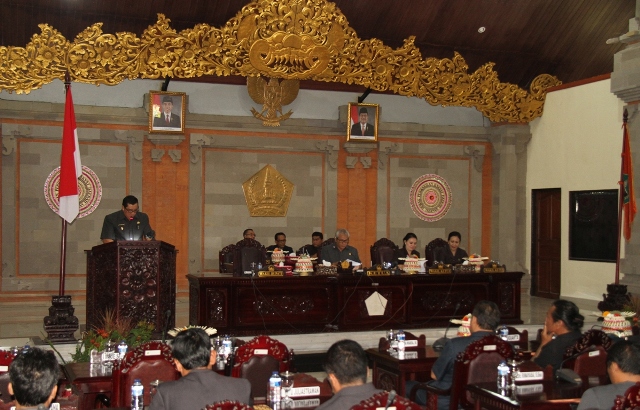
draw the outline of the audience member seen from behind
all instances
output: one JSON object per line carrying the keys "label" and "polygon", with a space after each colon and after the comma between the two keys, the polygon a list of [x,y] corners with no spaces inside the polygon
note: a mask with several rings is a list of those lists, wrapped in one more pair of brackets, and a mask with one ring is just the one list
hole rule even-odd
{"label": "audience member seen from behind", "polygon": [[584,321],[584,317],[580,314],[577,306],[572,302],[565,300],[555,300],[547,313],[543,330],[541,334],[541,344],[535,354],[534,362],[543,368],[550,364],[553,368],[554,372],[559,368],[563,360],[563,356],[566,349],[577,341],[582,336],[581,331]]}
{"label": "audience member seen from behind", "polygon": [[283,232],[279,232],[274,235],[275,245],[272,245],[267,248],[267,251],[274,251],[275,249],[279,249],[283,251],[288,254],[293,254],[293,251],[294,252],[292,248],[288,246],[286,246],[286,236]]}
{"label": "audience member seen from behind", "polygon": [[577,410],[612,409],[615,399],[618,395],[622,396],[629,387],[633,386],[636,382],[640,382],[640,346],[630,341],[622,340],[612,346],[607,353],[607,371],[612,384],[594,387],[587,390],[582,397]]}
{"label": "audience member seen from behind", "polygon": [[251,385],[248,379],[224,377],[211,370],[216,360],[216,351],[211,349],[211,341],[205,331],[199,328],[190,328],[180,332],[174,339],[172,345],[172,353],[175,364],[182,377],[177,380],[160,384],[150,406],[150,410],[172,409],[191,410],[199,410],[212,403],[225,400],[237,401],[250,404]]}
{"label": "audience member seen from behind", "polygon": [[321,251],[322,260],[329,262],[333,265],[337,265],[342,262],[348,260],[352,261],[354,266],[361,264],[357,249],[349,245],[350,233],[345,229],[340,229],[336,231],[335,238],[335,243],[329,244],[324,246]]}
{"label": "audience member seen from behind", "polygon": [[35,348],[31,348],[18,354],[14,359],[9,367],[9,379],[8,390],[15,398],[17,410],[25,409],[48,409],[51,403],[56,396],[59,376],[59,366],[57,361],[53,352]]}
{"label": "audience member seen from behind", "polygon": [[410,256],[416,258],[420,258],[420,253],[416,249],[418,241],[417,236],[413,233],[407,233],[403,239],[403,245],[398,251],[398,257],[397,264],[400,269],[403,269],[404,260]]}
{"label": "audience member seen from behind", "polygon": [[345,339],[337,342],[332,345],[327,352],[324,367],[330,384],[334,393],[332,398],[317,408],[317,410],[341,410],[348,409],[362,401],[367,399],[377,393],[381,392],[370,383],[366,383],[368,368],[368,359],[366,354],[360,345],[356,341]]}
{"label": "audience member seen from behind", "polygon": [[451,265],[461,264],[464,262],[464,258],[468,258],[467,252],[459,246],[461,242],[461,233],[454,231],[448,234],[448,246],[441,247],[434,249],[434,262],[441,262],[445,264],[453,264]]}
{"label": "audience member seen from behind", "polygon": [[[480,301],[474,307],[470,324],[471,335],[467,337],[458,337],[451,339],[446,342],[442,351],[432,367],[431,376],[433,380],[428,383],[432,386],[443,389],[449,389],[452,384],[454,363],[458,354],[464,351],[471,343],[481,339],[486,336],[494,334],[497,327],[500,322],[500,312],[498,307],[493,301]],[[438,409],[448,409],[450,401],[449,396],[438,396]],[[423,390],[419,390],[415,401],[419,404],[426,405],[426,392]],[[408,396],[412,388],[419,382],[409,381],[406,385],[406,391]]]}
{"label": "audience member seen from behind", "polygon": [[243,233],[243,239],[251,239],[255,240],[256,235],[253,229],[247,228],[249,229],[245,229]]}

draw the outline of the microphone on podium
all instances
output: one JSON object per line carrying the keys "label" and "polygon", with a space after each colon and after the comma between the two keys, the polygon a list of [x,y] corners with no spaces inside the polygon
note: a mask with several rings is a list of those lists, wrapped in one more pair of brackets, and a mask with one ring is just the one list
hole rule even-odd
{"label": "microphone on podium", "polygon": [[[448,339],[446,336],[449,329],[451,325],[451,321],[450,320],[447,326],[443,337],[438,339],[433,343],[432,347],[434,351],[438,352],[442,350],[445,344]],[[460,307],[460,303],[459,301],[456,305],[453,315],[454,317],[458,311]]]}

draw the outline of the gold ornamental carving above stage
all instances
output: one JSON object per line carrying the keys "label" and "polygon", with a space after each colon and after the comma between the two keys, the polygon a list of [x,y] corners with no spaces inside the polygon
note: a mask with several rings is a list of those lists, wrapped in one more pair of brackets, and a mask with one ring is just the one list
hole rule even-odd
{"label": "gold ornamental carving above stage", "polygon": [[193,78],[208,75],[224,76],[237,75],[249,77],[262,75],[271,78],[336,82],[361,85],[377,91],[391,91],[397,94],[422,98],[432,105],[475,107],[493,122],[527,122],[541,115],[547,88],[560,84],[557,78],[543,73],[534,79],[528,92],[511,83],[500,83],[490,61],[471,74],[463,57],[456,52],[451,59],[423,58],[411,35],[402,46],[394,50],[377,39],[361,40],[334,3],[323,0],[263,0],[251,2],[219,29],[203,23],[179,32],[169,26],[170,20],[159,14],[157,24],[148,27],[140,36],[127,32],[108,34],[102,32],[102,23],[96,23],[77,35],[73,41],[68,40],[52,27],[40,23],[41,33],[34,35],[26,47],[0,47],[0,90],[27,93],[57,79],[63,79],[66,71],[70,73],[73,81],[95,84],[115,85],[127,79],[171,77],[176,78]]}
{"label": "gold ornamental carving above stage", "polygon": [[271,165],[267,165],[242,184],[246,202],[251,217],[282,217],[286,216],[293,190],[294,184],[289,181]]}

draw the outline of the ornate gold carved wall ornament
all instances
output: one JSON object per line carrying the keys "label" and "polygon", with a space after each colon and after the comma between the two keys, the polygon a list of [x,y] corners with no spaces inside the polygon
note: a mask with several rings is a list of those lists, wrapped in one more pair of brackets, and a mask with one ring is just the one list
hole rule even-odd
{"label": "ornate gold carved wall ornament", "polygon": [[248,93],[255,102],[262,105],[262,109],[259,113],[254,107],[251,111],[255,117],[263,121],[263,126],[279,126],[281,121],[288,119],[293,112],[290,109],[287,113],[283,113],[282,105],[287,105],[294,101],[298,94],[299,88],[299,80],[287,80],[285,79],[280,81],[276,78],[269,79],[268,82],[261,77],[247,77],[247,85]]}
{"label": "ornate gold carved wall ornament", "polygon": [[259,217],[263,216],[270,217],[284,217],[286,215],[293,191],[294,185],[275,169],[271,165],[267,165],[243,183],[243,189],[248,209],[251,216]]}
{"label": "ornate gold carved wall ornament", "polygon": [[512,84],[500,82],[491,62],[470,73],[463,57],[457,53],[450,59],[423,58],[411,35],[397,50],[390,48],[377,39],[361,40],[334,3],[324,0],[257,0],[248,4],[220,29],[202,23],[178,33],[168,25],[170,21],[159,13],[157,23],[144,31],[140,37],[133,33],[104,34],[101,29],[103,23],[96,23],[83,31],[71,42],[47,24],[38,25],[41,30],[26,47],[0,47],[0,89],[26,93],[56,79],[62,79],[68,70],[74,81],[95,84],[115,85],[126,79],[170,77],[177,78],[192,78],[207,75],[225,76],[229,75],[337,82],[360,85],[379,91],[392,91],[397,94],[422,98],[432,105],[474,107],[494,122],[528,122],[541,115],[547,88],[561,83],[557,78],[543,73],[534,79],[528,92]]}

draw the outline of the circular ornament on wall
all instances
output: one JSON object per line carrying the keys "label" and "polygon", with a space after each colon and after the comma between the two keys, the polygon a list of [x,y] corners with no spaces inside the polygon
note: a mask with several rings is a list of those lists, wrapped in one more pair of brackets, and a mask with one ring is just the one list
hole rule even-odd
{"label": "circular ornament on wall", "polygon": [[412,185],[410,193],[410,205],[415,215],[428,222],[433,222],[439,220],[445,216],[451,206],[452,200],[452,195],[450,187],[445,179],[436,174],[425,174],[417,179]]}
{"label": "circular ornament on wall", "polygon": [[[79,202],[79,213],[78,218],[82,218],[91,214],[98,206],[101,200],[102,193],[102,189],[100,181],[96,174],[89,168],[83,165],[82,168],[82,174],[78,180]],[[58,195],[60,179],[60,167],[58,167],[50,173],[45,182],[44,187],[44,194],[46,202],[53,211],[57,214],[59,207],[59,200]]]}

